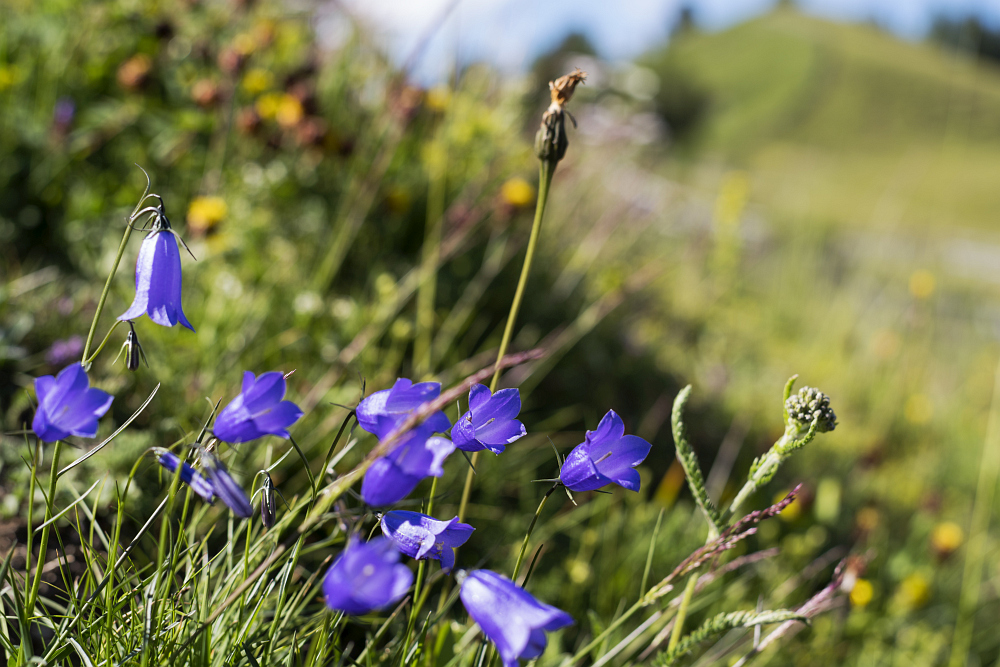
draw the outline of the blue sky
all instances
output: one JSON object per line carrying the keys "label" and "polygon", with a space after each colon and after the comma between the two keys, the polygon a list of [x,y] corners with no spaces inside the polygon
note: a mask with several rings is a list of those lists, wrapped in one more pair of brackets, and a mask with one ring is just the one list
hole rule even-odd
{"label": "blue sky", "polygon": [[[720,29],[768,10],[776,0],[638,0],[458,0],[444,24],[434,34],[414,75],[423,83],[429,84],[444,78],[457,58],[461,62],[484,60],[510,73],[525,69],[537,55],[552,47],[571,31],[585,32],[604,57],[614,60],[629,59],[662,40],[683,3],[693,6],[698,23],[708,29]],[[1000,0],[798,0],[798,6],[808,13],[840,20],[859,21],[872,19],[906,39],[922,38],[937,14],[960,16],[974,12],[993,25],[1000,25]],[[345,5],[380,35],[390,53],[402,62],[455,0],[345,0]]]}

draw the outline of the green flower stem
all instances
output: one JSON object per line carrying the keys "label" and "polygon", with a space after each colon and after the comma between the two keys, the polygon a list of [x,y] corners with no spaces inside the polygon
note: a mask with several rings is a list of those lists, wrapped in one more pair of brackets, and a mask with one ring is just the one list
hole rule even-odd
{"label": "green flower stem", "polygon": [[683,631],[683,627],[690,602],[693,596],[694,591],[698,578],[697,572],[695,572],[689,578],[682,597],[668,645],[668,652],[673,650],[677,645],[680,640]]}
{"label": "green flower stem", "polygon": [[738,493],[728,510],[728,516],[735,515],[740,506],[775,472],[782,462],[783,458],[780,453],[782,447],[787,441],[787,432],[775,444],[766,454],[760,464]]}
{"label": "green flower stem", "polygon": [[995,382],[988,420],[986,435],[982,450],[977,488],[973,506],[969,540],[967,544],[963,575],[958,604],[958,613],[952,642],[949,667],[961,667],[966,664],[972,640],[975,613],[979,600],[984,562],[986,554],[988,533],[1000,469],[1000,363],[995,372]]}
{"label": "green flower stem", "polygon": [[122,323],[120,320],[116,320],[106,335],[102,342],[90,357],[84,360],[83,363],[85,367],[90,365],[96,357],[103,349],[109,341],[112,334],[118,326]]}
{"label": "green flower stem", "polygon": [[[406,656],[409,650],[413,630],[415,626],[417,617],[427,597],[427,591],[422,591],[425,574],[427,558],[419,561],[417,575],[413,593],[413,603],[408,621],[401,660],[401,664],[405,664]],[[426,515],[432,516],[435,495],[439,477],[433,477],[428,503],[426,509]]]}
{"label": "green flower stem", "polygon": [[[495,392],[499,381],[501,370],[499,363],[506,353],[523,297],[535,252],[553,175],[557,163],[553,161],[541,160],[539,170],[539,186],[534,219],[524,261],[497,355],[497,364],[490,386],[490,391]],[[475,466],[479,458],[479,451],[472,454],[470,469],[467,473],[458,513],[459,521],[464,521],[471,490]]]}
{"label": "green flower stem", "polygon": [[[54,503],[58,476],[58,464],[62,446],[62,440],[56,440],[53,450],[50,476],[46,501],[45,524],[42,529],[39,552],[34,576],[30,590],[25,603],[25,618],[30,619],[32,615],[40,587],[42,572],[44,568],[49,537],[52,524],[48,523],[53,514]],[[29,532],[29,542],[31,537]]]}
{"label": "green flower stem", "polygon": [[[81,359],[81,362],[85,368],[92,362],[93,358],[88,358],[100,317],[104,308],[111,285],[133,229],[133,221],[131,217],[126,227],[125,231],[110,272],[107,279],[97,306],[86,341]],[[105,345],[102,343],[101,348]]]}
{"label": "green flower stem", "polygon": [[560,485],[560,483],[556,483],[547,491],[541,500],[529,525],[520,549],[511,578],[515,583],[524,559],[531,536],[538,519],[547,500]]}

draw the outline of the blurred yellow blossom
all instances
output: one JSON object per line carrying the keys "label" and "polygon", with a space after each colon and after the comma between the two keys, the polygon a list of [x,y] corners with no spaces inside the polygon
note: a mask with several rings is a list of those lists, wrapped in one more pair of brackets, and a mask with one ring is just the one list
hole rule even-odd
{"label": "blurred yellow blossom", "polygon": [[255,104],[255,110],[260,118],[266,120],[271,120],[275,118],[282,99],[284,95],[283,93],[268,93],[258,98]]}
{"label": "blurred yellow blossom", "polygon": [[501,195],[504,201],[508,204],[515,207],[526,207],[530,205],[535,201],[536,193],[534,186],[524,179],[519,177],[513,177],[505,182],[501,188]]}
{"label": "blurred yellow blossom", "polygon": [[956,551],[960,547],[964,541],[964,531],[958,524],[950,521],[946,521],[937,524],[932,530],[931,535],[931,545],[935,552],[940,556],[945,557]]}
{"label": "blurred yellow blossom", "polygon": [[203,234],[212,229],[226,217],[228,210],[227,205],[221,197],[215,196],[196,197],[189,206],[187,217],[187,223],[190,230],[196,234]]}
{"label": "blurred yellow blossom", "polygon": [[241,33],[234,38],[233,47],[236,52],[243,56],[247,56],[253,53],[256,49],[257,45],[257,41],[253,35],[249,33]]}
{"label": "blurred yellow blossom", "polygon": [[929,397],[921,392],[910,396],[907,400],[904,407],[904,417],[911,423],[917,425],[923,425],[929,423],[933,415],[934,407]]}
{"label": "blurred yellow blossom", "polygon": [[448,107],[451,100],[451,91],[445,86],[437,86],[427,91],[425,98],[425,103],[428,108],[433,111],[440,112],[445,111]]}
{"label": "blurred yellow blossom", "polygon": [[273,84],[273,77],[269,71],[259,68],[248,70],[242,81],[242,86],[245,91],[252,95],[257,95],[269,89]]}
{"label": "blurred yellow blossom", "polygon": [[302,119],[304,115],[304,110],[302,104],[299,99],[291,95],[285,94],[282,95],[275,113],[275,118],[280,126],[287,128],[291,128],[296,126]]}
{"label": "blurred yellow blossom", "polygon": [[865,607],[871,602],[874,596],[874,588],[872,584],[868,579],[860,578],[856,580],[849,596],[850,602],[855,607]]}
{"label": "blurred yellow blossom", "polygon": [[926,299],[933,295],[935,288],[935,278],[933,274],[926,270],[917,270],[910,275],[909,284],[909,288],[912,295],[919,299]]}
{"label": "blurred yellow blossom", "polygon": [[899,604],[908,610],[917,609],[926,605],[930,598],[930,585],[926,578],[918,573],[913,573],[907,577],[901,582],[896,594],[896,598]]}

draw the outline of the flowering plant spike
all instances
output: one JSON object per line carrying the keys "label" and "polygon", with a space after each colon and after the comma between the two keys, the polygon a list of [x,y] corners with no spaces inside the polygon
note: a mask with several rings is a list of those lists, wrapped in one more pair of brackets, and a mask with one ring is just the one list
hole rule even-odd
{"label": "flowering plant spike", "polygon": [[471,617],[481,628],[485,636],[495,643],[505,667],[517,667],[519,659],[531,659],[539,657],[547,646],[546,631],[551,631],[573,624],[573,618],[558,608],[540,602],[509,579],[490,570],[475,570],[467,574],[461,584],[460,597]]}
{"label": "flowering plant spike", "polygon": [[253,440],[268,435],[275,435],[284,438],[290,438],[287,428],[300,418],[303,412],[294,402],[282,400],[286,392],[286,382],[282,373],[275,371],[264,373],[257,377],[250,371],[245,371],[241,393],[220,412],[213,427],[213,435],[220,440],[231,443],[239,443]]}
{"label": "flowering plant spike", "polygon": [[637,436],[624,434],[624,423],[613,410],[609,410],[595,430],[586,432],[585,441],[576,447],[566,459],[560,472],[560,480],[569,490],[581,492],[598,489],[611,483],[615,483],[629,490],[638,491],[640,487],[640,476],[634,468],[642,463],[651,450],[651,444]]}
{"label": "flowering plant spike", "polygon": [[399,562],[400,552],[392,541],[381,537],[377,537],[366,543],[353,538],[328,571],[323,580],[323,588],[326,605],[331,609],[354,615],[358,615],[385,608],[403,597],[413,581],[413,575],[409,568]]}
{"label": "flowering plant spike", "polygon": [[[414,384],[408,378],[398,378],[392,388],[375,392],[361,401],[356,412],[358,423],[364,430],[383,439],[412,412],[424,403],[436,399],[440,395],[441,385],[436,382],[425,382]],[[431,429],[431,433],[444,433],[451,427],[451,422],[443,412],[439,411],[429,417],[423,424]]]}
{"label": "flowering plant spike", "polygon": [[439,560],[444,571],[448,572],[454,567],[455,559],[454,549],[464,544],[475,530],[471,525],[460,523],[457,516],[448,521],[442,521],[418,512],[395,510],[383,515],[380,524],[384,535],[395,543],[402,553],[418,560],[427,558]]}
{"label": "flowering plant spike", "polygon": [[181,303],[181,290],[182,280],[180,254],[177,240],[163,211],[162,199],[151,230],[142,242],[136,264],[136,292],[133,302],[128,310],[116,319],[129,322],[147,313],[152,321],[163,326],[171,327],[179,323],[194,332],[193,327],[184,315]]}
{"label": "flowering plant spike", "polygon": [[98,429],[98,419],[108,411],[113,400],[111,395],[99,389],[90,387],[87,374],[81,363],[74,363],[61,370],[57,376],[41,376],[34,381],[38,402],[38,406],[32,422],[32,429],[43,442],[52,442],[74,435],[82,437],[95,437]]}
{"label": "flowering plant spike", "polygon": [[386,506],[403,499],[425,478],[429,476],[441,477],[444,473],[443,466],[444,460],[455,450],[455,445],[448,439],[437,436],[429,436],[431,428],[424,425],[410,432],[390,453],[374,462],[365,474],[362,484],[361,495],[365,502],[372,506]]}
{"label": "flowering plant spike", "polygon": [[471,452],[487,449],[496,454],[502,453],[506,445],[514,442],[526,434],[526,430],[522,423],[515,418],[521,410],[521,402],[519,392],[516,388],[502,389],[493,394],[485,385],[477,384],[471,388],[469,396],[469,409],[455,424],[451,432],[452,438],[457,448]]}

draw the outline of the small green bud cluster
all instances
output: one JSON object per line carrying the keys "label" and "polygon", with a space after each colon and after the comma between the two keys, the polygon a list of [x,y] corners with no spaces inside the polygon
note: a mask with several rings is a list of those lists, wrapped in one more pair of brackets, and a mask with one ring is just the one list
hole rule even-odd
{"label": "small green bud cluster", "polygon": [[837,424],[835,412],[830,408],[830,401],[829,397],[817,389],[810,387],[804,387],[786,400],[785,405],[789,420],[797,425],[802,429],[807,429],[818,419],[817,432],[826,432],[833,431]]}

